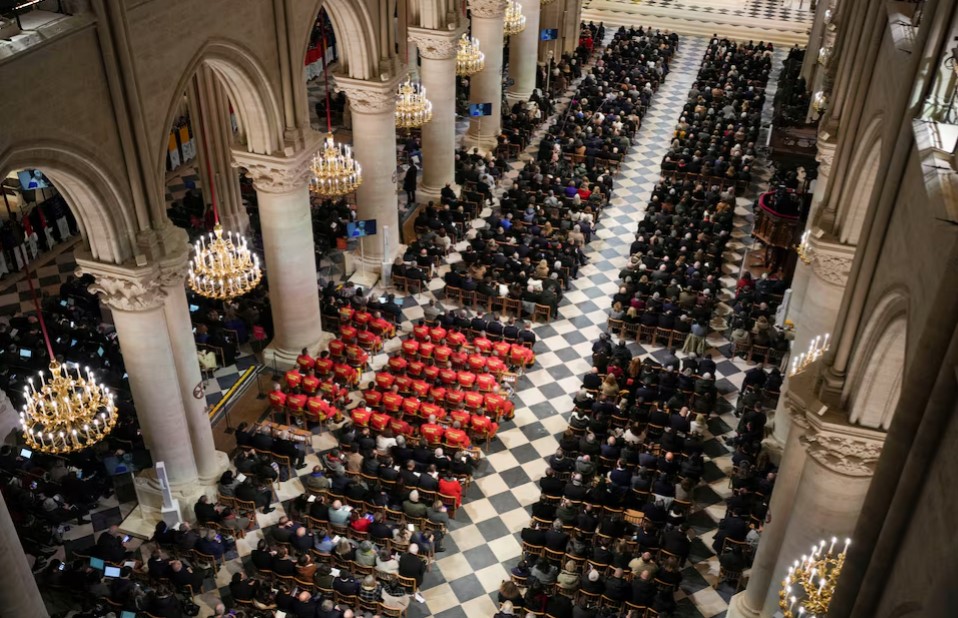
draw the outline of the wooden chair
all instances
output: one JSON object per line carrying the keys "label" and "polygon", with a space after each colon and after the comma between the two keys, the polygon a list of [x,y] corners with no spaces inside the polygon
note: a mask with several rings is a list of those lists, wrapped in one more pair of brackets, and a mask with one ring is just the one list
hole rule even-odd
{"label": "wooden chair", "polygon": [[528,555],[534,555],[540,557],[543,555],[544,550],[544,546],[534,545],[528,543],[524,541],[522,543],[522,548],[523,554]]}
{"label": "wooden chair", "polygon": [[544,553],[544,557],[551,563],[555,564],[562,565],[565,554],[565,552],[560,550],[553,550],[547,547],[543,548]]}
{"label": "wooden chair", "polygon": [[218,559],[214,556],[210,554],[206,554],[195,549],[192,549],[192,556],[195,563],[202,567],[207,563],[214,570],[214,574],[225,562],[225,558],[221,557]]}
{"label": "wooden chair", "polygon": [[638,341],[643,342],[641,341],[649,342],[649,343],[653,342],[656,330],[656,326],[650,326],[640,325],[638,337]]}
{"label": "wooden chair", "polygon": [[521,301],[518,299],[514,299],[503,296],[502,301],[503,313],[517,317],[521,317],[522,311]]}
{"label": "wooden chair", "polygon": [[415,578],[397,575],[397,580],[400,586],[407,590],[410,594],[415,595],[418,591],[418,584]]}
{"label": "wooden chair", "polygon": [[442,493],[438,493],[438,497],[442,502],[444,506],[446,506],[449,517],[454,519],[457,508],[457,499],[455,496],[447,495]]}
{"label": "wooden chair", "polygon": [[347,595],[343,594],[338,591],[334,591],[334,599],[335,603],[349,607],[355,607],[359,605],[359,600],[357,595]]}
{"label": "wooden chair", "polygon": [[533,316],[533,321],[540,321],[541,318],[543,322],[547,323],[551,321],[552,313],[551,306],[536,303],[534,307]]}
{"label": "wooden chair", "polygon": [[588,605],[593,605],[598,604],[601,597],[601,595],[597,593],[592,593],[587,591],[583,589],[579,589],[578,594],[576,600],[585,599]]}
{"label": "wooden chair", "polygon": [[397,608],[391,608],[387,606],[380,602],[378,605],[378,613],[382,616],[389,618],[402,618],[405,614],[404,610]]}
{"label": "wooden chair", "polygon": [[456,302],[462,305],[462,300],[463,290],[459,288],[452,287],[447,285],[445,288],[445,295],[447,300]]}

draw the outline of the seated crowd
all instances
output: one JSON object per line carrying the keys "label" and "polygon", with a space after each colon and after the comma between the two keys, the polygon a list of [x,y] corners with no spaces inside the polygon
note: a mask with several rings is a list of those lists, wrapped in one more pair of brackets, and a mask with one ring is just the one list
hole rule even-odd
{"label": "seated crowd", "polygon": [[[511,611],[529,610],[558,618],[577,616],[668,616],[676,609],[674,595],[693,549],[694,530],[687,519],[695,505],[696,490],[706,473],[703,442],[709,415],[715,412],[716,396],[708,369],[714,370],[709,359],[670,359],[664,364],[632,357],[624,346],[613,347],[607,338],[597,344],[596,356],[611,359],[605,378],[596,370],[585,376],[568,429],[539,484],[543,494],[532,508],[532,523],[522,531],[523,560],[500,590],[499,601]],[[737,580],[750,561],[765,518],[775,478],[774,468],[761,448],[765,416],[761,402],[749,400],[734,441],[732,496],[728,499],[726,516],[720,523],[712,545],[722,568],[721,579]],[[781,376],[756,367],[748,373],[746,388],[776,398]]]}
{"label": "seated crowd", "polygon": [[[620,27],[611,44],[580,85],[562,120],[552,127],[540,144],[538,161],[529,161],[500,198],[499,208],[486,218],[486,225],[465,235],[470,244],[462,253],[462,262],[455,264],[445,277],[447,293],[469,305],[475,302],[490,311],[505,298],[517,303],[514,312],[537,315],[538,306],[547,307],[547,318],[557,314],[561,295],[586,259],[582,249],[590,241],[602,207],[608,203],[619,162],[631,146],[631,138],[652,95],[663,77],[678,37]],[[646,84],[640,92],[631,83],[641,80]],[[609,78],[621,81],[616,88],[608,88]]]}
{"label": "seated crowd", "polygon": [[772,43],[744,44],[714,37],[708,46],[696,81],[693,85],[669,150],[661,164],[664,172],[685,172],[706,178],[721,178],[744,187],[751,179],[750,164],[755,155],[755,144],[758,138],[761,124],[761,112],[765,99],[765,88],[771,71]]}

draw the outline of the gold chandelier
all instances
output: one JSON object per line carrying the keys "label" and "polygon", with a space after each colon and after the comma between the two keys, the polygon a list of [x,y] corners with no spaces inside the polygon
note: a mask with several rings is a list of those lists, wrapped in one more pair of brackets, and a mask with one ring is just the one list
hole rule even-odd
{"label": "gold chandelier", "polygon": [[421,127],[432,119],[432,103],[426,97],[426,88],[419,82],[408,78],[399,85],[396,97],[396,124],[398,128],[408,129]]}
{"label": "gold chandelier", "polygon": [[522,8],[516,0],[509,0],[505,11],[504,22],[504,35],[508,37],[522,32],[526,27],[526,18],[522,13]]}
{"label": "gold chandelier", "polygon": [[789,374],[795,375],[803,371],[809,366],[820,358],[828,351],[830,334],[827,333],[823,336],[816,336],[809,344],[807,352],[801,354],[793,359]]}
{"label": "gold chandelier", "polygon": [[198,239],[194,246],[195,254],[189,265],[188,285],[193,291],[202,296],[218,300],[232,299],[246,294],[256,287],[263,277],[257,256],[250,251],[245,237],[239,234],[234,237],[231,231],[224,237],[222,226],[217,221],[213,233]]}
{"label": "gold chandelier", "polygon": [[32,378],[28,378],[28,386],[24,388],[26,402],[20,416],[25,442],[31,449],[50,454],[62,454],[82,450],[104,439],[115,426],[117,418],[113,396],[105,386],[97,383],[90,369],[86,367],[85,378],[77,365],[75,377],[68,368],[53,358],[50,364],[50,379],[46,380],[40,372],[40,389],[36,388]]}
{"label": "gold chandelier", "polygon": [[310,182],[310,191],[319,196],[326,198],[340,197],[356,190],[362,184],[362,173],[361,166],[353,156],[350,145],[335,142],[332,133],[328,133],[320,150],[314,156],[310,165],[312,174]]}
{"label": "gold chandelier", "polygon": [[456,59],[456,73],[460,76],[471,76],[483,70],[484,66],[484,53],[480,51],[478,40],[463,33],[458,43]]}
{"label": "gold chandelier", "polygon": [[799,244],[795,245],[796,252],[803,263],[810,264],[813,260],[812,251],[809,242],[809,231],[806,230],[802,235]]}
{"label": "gold chandelier", "polygon": [[789,570],[782,582],[782,587],[779,593],[779,606],[786,618],[810,618],[823,617],[827,614],[845,559],[851,540],[847,538],[843,550],[835,554],[837,539],[833,537],[827,551],[825,551],[826,541],[822,540],[818,545],[814,545],[810,554],[802,557],[801,561],[796,560]]}

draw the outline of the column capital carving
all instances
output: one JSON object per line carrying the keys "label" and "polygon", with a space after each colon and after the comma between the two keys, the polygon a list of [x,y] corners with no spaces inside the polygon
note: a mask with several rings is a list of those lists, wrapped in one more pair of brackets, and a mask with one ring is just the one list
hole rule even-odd
{"label": "column capital carving", "polygon": [[91,254],[82,252],[77,253],[77,275],[90,274],[96,281],[88,288],[90,292],[98,295],[101,301],[113,309],[123,311],[148,311],[162,306],[171,291],[181,290],[187,273],[191,247],[183,230],[171,227],[156,231],[155,235],[162,238],[162,245],[165,254],[144,263],[142,256],[139,264],[117,265],[94,260]]}
{"label": "column capital carving", "polygon": [[356,113],[363,114],[395,114],[396,90],[400,80],[398,76],[385,81],[378,82],[359,80],[340,75],[334,75],[334,84],[336,88],[345,92],[348,98],[351,110]]}
{"label": "column capital carving", "polygon": [[854,258],[856,247],[840,243],[825,236],[817,237],[813,232],[809,237],[809,251],[812,261],[811,266],[816,276],[830,284],[842,287],[846,286]]}
{"label": "column capital carving", "polygon": [[872,476],[883,447],[883,440],[868,439],[854,436],[831,433],[824,431],[806,431],[806,435],[800,439],[805,446],[808,454],[822,465],[839,473],[849,476]]}
{"label": "column capital carving", "polygon": [[468,0],[468,5],[473,17],[488,18],[503,18],[507,4],[506,0]]}
{"label": "column capital carving", "polygon": [[818,133],[816,141],[817,150],[816,159],[822,166],[827,168],[825,174],[827,175],[832,166],[837,146],[832,134],[823,130]]}
{"label": "column capital carving", "polygon": [[785,404],[793,420],[802,430],[799,440],[808,454],[822,465],[842,475],[860,477],[873,475],[876,464],[881,454],[886,434],[881,431],[851,424],[844,410],[830,406],[820,400],[815,391],[820,371],[824,368],[819,360],[804,371],[789,377],[785,398]]}
{"label": "column capital carving", "polygon": [[308,184],[311,174],[309,165],[313,156],[322,145],[322,135],[312,130],[306,136],[304,147],[297,149],[289,146],[279,155],[265,155],[232,149],[233,166],[246,168],[257,191],[268,193],[289,193],[303,188]]}
{"label": "column capital carving", "polygon": [[171,283],[169,278],[163,276],[161,268],[156,264],[143,267],[114,265],[85,259],[78,257],[76,274],[81,275],[90,274],[96,281],[87,289],[99,297],[102,302],[114,310],[133,312],[149,311],[163,306],[168,295],[168,288],[166,284]]}
{"label": "column capital carving", "polygon": [[409,27],[408,32],[408,38],[417,45],[419,52],[424,58],[438,60],[446,60],[455,58],[459,39],[465,28],[460,27],[452,30],[437,30],[414,27]]}

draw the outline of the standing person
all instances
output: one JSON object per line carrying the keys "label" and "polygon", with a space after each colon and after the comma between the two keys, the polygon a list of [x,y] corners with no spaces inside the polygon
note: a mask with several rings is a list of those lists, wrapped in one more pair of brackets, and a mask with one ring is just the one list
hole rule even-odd
{"label": "standing person", "polygon": [[418,177],[418,168],[414,162],[411,162],[406,172],[403,182],[403,189],[406,193],[408,207],[416,203],[416,192]]}

